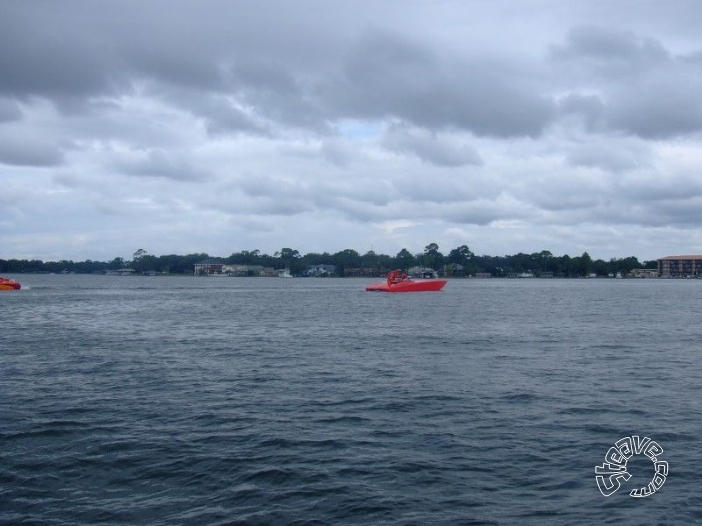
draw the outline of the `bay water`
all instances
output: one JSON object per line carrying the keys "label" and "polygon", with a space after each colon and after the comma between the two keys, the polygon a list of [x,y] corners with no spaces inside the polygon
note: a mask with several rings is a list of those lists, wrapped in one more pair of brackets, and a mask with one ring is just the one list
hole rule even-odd
{"label": "bay water", "polygon": [[[702,399],[702,280],[471,280],[453,280],[439,293],[389,294],[364,292],[371,279],[299,279],[21,275],[22,291],[0,293],[0,524],[99,524],[689,524],[702,522],[701,474]],[[627,465],[632,477],[617,492],[605,497],[596,484],[595,469],[618,439],[647,436],[660,445],[669,470],[662,488],[645,498],[632,498],[629,491],[648,485],[655,473],[654,463],[640,454]]]}

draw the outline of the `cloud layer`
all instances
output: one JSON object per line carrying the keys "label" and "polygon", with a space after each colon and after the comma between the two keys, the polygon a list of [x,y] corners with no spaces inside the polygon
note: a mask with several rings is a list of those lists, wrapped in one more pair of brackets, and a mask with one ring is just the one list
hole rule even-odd
{"label": "cloud layer", "polygon": [[653,258],[676,253],[702,253],[701,217],[702,42],[695,21],[702,11],[698,2],[563,2],[536,0],[520,4],[512,2],[284,2],[167,1],[102,3],[70,0],[62,3],[7,1],[0,8],[0,258],[111,259],[144,248],[154,254],[200,252],[221,255],[254,248],[270,254],[288,245],[304,253],[350,249],[396,254],[402,247],[417,252],[433,241],[445,252],[464,243],[481,255],[549,250],[555,254]]}

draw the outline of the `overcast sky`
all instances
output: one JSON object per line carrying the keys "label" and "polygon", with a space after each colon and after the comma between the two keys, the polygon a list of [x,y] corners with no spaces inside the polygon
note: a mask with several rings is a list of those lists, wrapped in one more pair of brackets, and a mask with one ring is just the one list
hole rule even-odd
{"label": "overcast sky", "polygon": [[222,256],[248,249],[272,254],[286,246],[304,253],[350,249],[395,255],[403,247],[416,254],[434,242],[444,254],[463,244],[481,256],[551,251],[555,256],[589,253],[593,259],[635,256],[642,261],[672,254],[702,254],[702,3],[697,0],[568,1],[364,0],[93,1],[0,1],[0,258],[128,260],[139,247],[153,255],[199,253]]}

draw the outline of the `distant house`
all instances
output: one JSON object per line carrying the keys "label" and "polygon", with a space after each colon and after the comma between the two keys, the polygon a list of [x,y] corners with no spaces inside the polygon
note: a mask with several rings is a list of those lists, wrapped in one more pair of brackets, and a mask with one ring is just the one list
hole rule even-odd
{"label": "distant house", "polygon": [[200,262],[194,265],[194,274],[197,276],[212,276],[235,277],[272,277],[277,275],[275,270],[270,267],[264,267],[260,265],[255,265],[233,264],[229,265],[221,263],[221,261],[214,259],[209,259]]}
{"label": "distant house", "polygon": [[229,276],[238,277],[256,277],[268,275],[265,268],[260,265],[254,265],[234,264],[232,265],[224,265],[222,269],[222,273]]}
{"label": "distant house", "polygon": [[320,264],[316,265],[312,265],[305,271],[305,275],[312,277],[316,277],[331,276],[336,273],[336,265],[331,265]]}
{"label": "distant house", "polygon": [[438,277],[438,273],[434,269],[430,268],[416,266],[408,269],[407,274],[410,277],[424,279],[432,279]]}
{"label": "distant house", "polygon": [[194,275],[200,276],[222,275],[224,265],[219,260],[213,259],[207,259],[195,264],[194,267]]}
{"label": "distant house", "polygon": [[681,256],[667,256],[657,260],[658,268],[658,275],[663,278],[697,277],[702,275],[702,255],[683,255]]}
{"label": "distant house", "polygon": [[448,276],[454,275],[455,276],[462,276],[465,270],[464,266],[458,263],[451,263],[444,266],[444,274]]}
{"label": "distant house", "polygon": [[236,264],[232,265],[222,265],[222,275],[227,276],[241,278],[252,277],[256,278],[261,277],[268,277],[275,276],[276,274],[274,269],[270,267],[265,267],[261,265],[241,265]]}
{"label": "distant house", "polygon": [[634,278],[658,278],[658,269],[633,269],[631,272],[631,276]]}
{"label": "distant house", "polygon": [[248,267],[245,265],[222,265],[222,273],[229,276],[248,276]]}

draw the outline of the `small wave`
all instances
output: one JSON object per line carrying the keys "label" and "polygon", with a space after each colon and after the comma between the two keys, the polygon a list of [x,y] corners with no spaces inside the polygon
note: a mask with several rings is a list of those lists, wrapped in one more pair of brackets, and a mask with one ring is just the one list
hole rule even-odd
{"label": "small wave", "polygon": [[357,416],[348,416],[342,415],[340,416],[327,417],[319,418],[315,419],[316,422],[326,424],[355,424],[362,423],[371,422],[372,420],[368,418]]}
{"label": "small wave", "polygon": [[265,468],[256,470],[245,475],[244,480],[249,483],[267,484],[276,485],[281,484],[295,480],[298,476],[296,472],[290,469],[275,467],[267,467]]}
{"label": "small wave", "polygon": [[534,401],[538,398],[535,394],[531,393],[511,393],[501,397],[501,399],[508,402],[525,403],[530,403]]}

